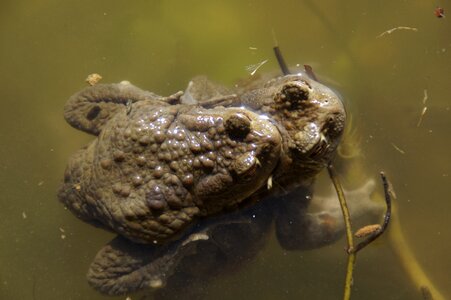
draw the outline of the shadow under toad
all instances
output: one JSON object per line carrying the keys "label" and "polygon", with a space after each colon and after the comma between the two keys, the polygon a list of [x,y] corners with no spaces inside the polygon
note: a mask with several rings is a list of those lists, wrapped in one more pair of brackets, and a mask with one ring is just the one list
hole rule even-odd
{"label": "shadow under toad", "polygon": [[344,234],[342,226],[337,226],[336,214],[323,211],[315,214],[306,211],[311,198],[311,191],[307,188],[300,188],[286,195],[275,198],[269,197],[252,206],[236,212],[229,213],[202,221],[191,228],[188,233],[179,239],[164,245],[147,245],[137,244],[119,236],[114,239],[99,251],[90,267],[87,275],[89,284],[100,292],[111,295],[122,295],[144,290],[146,295],[152,296],[156,299],[202,299],[209,283],[220,275],[238,270],[250,262],[264,246],[273,223],[278,241],[283,248],[289,250],[304,250],[316,248],[332,243]]}

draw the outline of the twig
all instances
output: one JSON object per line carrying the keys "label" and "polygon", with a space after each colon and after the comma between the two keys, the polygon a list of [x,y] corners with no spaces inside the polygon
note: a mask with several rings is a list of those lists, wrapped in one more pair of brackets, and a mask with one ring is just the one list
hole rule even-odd
{"label": "twig", "polygon": [[427,89],[424,89],[424,94],[423,98],[422,103],[425,105],[428,99],[428,94]]}
{"label": "twig", "polygon": [[316,81],[318,81],[318,80],[313,70],[313,68],[309,65],[304,65],[304,69],[307,75],[312,79]]}
{"label": "twig", "polygon": [[424,116],[426,114],[427,108],[426,106],[424,107],[423,108],[418,121],[417,123],[417,127],[420,127],[421,124]]}
{"label": "twig", "polygon": [[286,75],[287,75],[291,74],[285,62],[282,54],[278,46],[275,46],[273,49],[277,60],[283,74]]}
{"label": "twig", "polygon": [[349,300],[351,295],[351,289],[353,278],[353,271],[357,255],[357,252],[361,250],[375,240],[384,233],[391,219],[391,186],[383,172],[381,172],[381,177],[384,189],[386,206],[387,206],[383,224],[366,239],[355,246],[353,241],[351,221],[349,212],[342,188],[334,168],[332,164],[329,164],[327,168],[331,179],[335,188],[339,200],[343,215],[345,226],[347,242],[347,247],[348,259],[347,264],[343,300]]}
{"label": "twig", "polygon": [[283,74],[283,75],[287,75],[291,74],[286,64],[282,54],[278,45],[278,43],[274,29],[272,29],[272,32],[274,44],[275,45],[273,48],[276,58]]}
{"label": "twig", "polygon": [[327,168],[328,172],[337,194],[343,215],[346,233],[347,243],[347,248],[348,258],[347,263],[346,274],[343,299],[346,300],[350,299],[353,274],[353,270],[356,258],[356,253],[349,250],[354,248],[352,231],[350,215],[344,195],[344,193],[334,168],[332,164],[329,164]]}
{"label": "twig", "polygon": [[390,221],[391,217],[391,196],[390,185],[383,171],[380,174],[383,183],[385,198],[386,207],[386,211],[383,223],[381,227],[373,233],[366,239],[358,244],[353,248],[348,251],[350,251],[354,253],[356,253],[378,238],[379,236],[383,234],[387,227]]}
{"label": "twig", "polygon": [[396,150],[402,154],[406,154],[404,153],[406,152],[393,143],[390,144],[396,149]]}
{"label": "twig", "polygon": [[428,99],[428,94],[426,89],[424,89],[424,96],[422,102],[424,106],[420,115],[419,119],[417,123],[417,127],[420,127],[421,124],[424,116],[428,108],[427,109],[426,103]]}

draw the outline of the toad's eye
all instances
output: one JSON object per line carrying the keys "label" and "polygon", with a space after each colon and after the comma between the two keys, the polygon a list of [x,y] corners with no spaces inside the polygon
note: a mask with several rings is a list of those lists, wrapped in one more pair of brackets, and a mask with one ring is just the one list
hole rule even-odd
{"label": "toad's eye", "polygon": [[238,113],[227,116],[226,115],[225,122],[225,128],[227,132],[232,139],[242,139],[246,137],[247,135],[251,130],[251,122],[249,118],[243,114],[239,113]]}
{"label": "toad's eye", "polygon": [[284,84],[281,90],[281,98],[284,102],[286,101],[290,103],[292,107],[297,107],[304,101],[305,101],[309,99],[310,90],[308,86],[303,82],[297,81],[293,82],[291,82]]}

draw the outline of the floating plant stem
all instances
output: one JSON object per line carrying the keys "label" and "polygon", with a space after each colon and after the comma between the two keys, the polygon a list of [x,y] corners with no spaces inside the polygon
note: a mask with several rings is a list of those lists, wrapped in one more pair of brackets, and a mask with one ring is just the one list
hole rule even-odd
{"label": "floating plant stem", "polygon": [[348,256],[344,289],[344,294],[343,299],[346,300],[350,299],[351,293],[351,289],[353,274],[353,270],[356,258],[356,253],[349,250],[354,248],[352,231],[350,215],[347,205],[342,187],[337,176],[334,168],[332,164],[329,164],[327,168],[328,172],[337,194],[342,212],[345,226],[347,242],[347,250]]}

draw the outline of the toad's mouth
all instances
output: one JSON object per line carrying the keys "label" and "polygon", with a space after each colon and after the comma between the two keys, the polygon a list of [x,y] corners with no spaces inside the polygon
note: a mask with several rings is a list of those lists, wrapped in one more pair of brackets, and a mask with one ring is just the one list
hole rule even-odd
{"label": "toad's mouth", "polygon": [[335,151],[341,136],[341,132],[331,132],[327,127],[321,128],[312,123],[306,126],[305,126],[303,130],[295,134],[294,139],[294,145],[295,143],[294,151],[297,157],[302,161],[308,163],[321,164],[330,160]]}
{"label": "toad's mouth", "polygon": [[329,142],[327,137],[322,133],[321,132],[319,141],[314,145],[307,155],[310,158],[315,160],[316,159],[320,159],[324,157],[329,153],[329,149],[331,146],[330,142]]}

